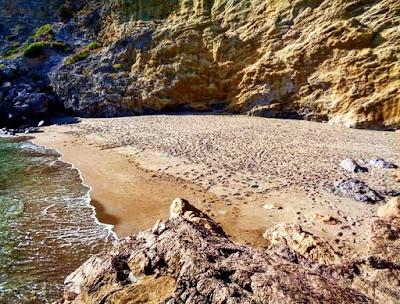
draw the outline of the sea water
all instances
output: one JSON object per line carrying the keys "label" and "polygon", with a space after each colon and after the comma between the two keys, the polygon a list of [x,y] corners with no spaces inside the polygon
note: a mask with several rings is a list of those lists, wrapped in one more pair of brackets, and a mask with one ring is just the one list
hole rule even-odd
{"label": "sea water", "polygon": [[103,249],[115,238],[109,227],[98,223],[95,217],[95,212],[90,203],[90,189],[83,184],[79,171],[68,164],[60,161],[60,155],[55,151],[46,149],[29,141],[21,139],[0,139],[0,303],[52,303],[62,295],[62,288],[65,277],[74,270],[91,255],[99,252]]}

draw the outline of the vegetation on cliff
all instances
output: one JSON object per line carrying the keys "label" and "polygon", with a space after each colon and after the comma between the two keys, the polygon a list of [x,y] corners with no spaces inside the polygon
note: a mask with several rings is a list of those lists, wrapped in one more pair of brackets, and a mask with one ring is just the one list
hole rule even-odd
{"label": "vegetation on cliff", "polygon": [[[52,39],[62,40],[76,51],[62,64],[54,65],[49,73],[50,85],[68,112],[83,116],[117,116],[177,110],[210,111],[214,110],[270,117],[298,118],[336,123],[351,127],[385,129],[397,129],[400,124],[399,62],[400,28],[399,14],[400,4],[397,0],[366,1],[362,0],[311,0],[246,0],[240,1],[218,0],[167,0],[113,0],[103,1],[87,0],[78,3],[74,1],[58,1],[48,7],[55,12],[61,7],[63,24],[49,22],[50,16],[30,16],[38,26],[16,30],[16,23],[27,24],[27,19],[17,20],[3,17],[9,29],[4,30],[4,37],[17,37],[17,42],[30,31],[35,43]],[[30,14],[39,14],[38,9],[44,5],[43,0],[36,0],[29,4],[21,4],[21,9],[34,8]],[[8,56],[19,55],[20,46],[14,48],[6,38],[4,45]],[[103,45],[95,53],[83,48],[91,41],[99,41]],[[18,12],[7,6],[5,11],[11,16]],[[40,45],[32,45],[33,50],[39,50]],[[33,34],[32,28],[40,28]]]}
{"label": "vegetation on cliff", "polygon": [[[222,108],[231,112],[271,117],[301,118],[322,121],[329,121],[352,127],[373,128],[397,128],[400,122],[399,63],[397,50],[400,43],[398,15],[400,4],[395,0],[365,1],[299,1],[244,1],[234,2],[225,0],[211,1],[139,1],[115,0],[106,4],[101,19],[98,37],[105,47],[98,55],[91,56],[89,62],[66,68],[60,67],[53,81],[56,90],[70,107],[71,96],[67,94],[78,83],[84,82],[88,84],[79,90],[79,108],[95,116],[112,116],[116,113],[141,113],[176,109],[209,110]],[[116,90],[109,89],[83,75],[82,69],[91,71],[100,79],[104,77],[111,78]],[[123,80],[110,68],[116,64],[123,66],[128,74]],[[93,110],[90,106],[99,99],[104,100]],[[104,69],[97,70],[100,62]]]}

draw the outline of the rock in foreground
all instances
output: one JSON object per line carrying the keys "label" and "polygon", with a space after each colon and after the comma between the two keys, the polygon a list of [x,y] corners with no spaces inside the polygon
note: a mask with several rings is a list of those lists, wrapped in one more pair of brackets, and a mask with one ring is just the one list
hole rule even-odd
{"label": "rock in foreground", "polygon": [[[399,277],[400,264],[386,260],[386,253],[373,244],[372,248],[375,256],[350,260],[341,260],[325,242],[299,229],[279,228],[266,234],[266,238],[270,236],[271,245],[264,249],[256,249],[236,244],[229,240],[221,228],[208,217],[184,200],[177,199],[172,203],[170,221],[158,221],[152,230],[145,231],[120,241],[108,252],[92,257],[66,279],[66,286],[64,296],[60,303],[377,303],[396,303],[400,300]],[[380,219],[374,224],[374,231],[378,234],[396,223],[396,218],[390,222]],[[390,240],[392,248],[399,238],[398,233],[393,233],[391,238],[375,235],[374,239]],[[303,253],[300,249],[310,245],[323,247],[318,249],[312,248],[318,255]],[[307,246],[299,246],[303,239],[307,240]],[[328,258],[323,257],[325,251]],[[284,236],[290,232],[290,237]],[[385,225],[385,229],[378,228]]]}

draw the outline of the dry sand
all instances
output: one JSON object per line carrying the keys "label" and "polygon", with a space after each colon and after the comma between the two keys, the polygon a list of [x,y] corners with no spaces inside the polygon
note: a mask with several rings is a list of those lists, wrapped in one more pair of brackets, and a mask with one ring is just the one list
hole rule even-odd
{"label": "dry sand", "polygon": [[45,127],[43,133],[36,135],[36,142],[62,151],[65,160],[72,163],[82,171],[85,182],[93,188],[92,195],[100,220],[114,225],[118,235],[123,236],[151,227],[157,219],[166,217],[170,200],[176,197],[185,197],[217,220],[234,239],[259,246],[263,245],[262,235],[265,230],[279,223],[290,222],[299,223],[307,230],[329,239],[334,247],[343,253],[361,253],[365,250],[370,220],[375,214],[378,205],[370,205],[332,194],[326,189],[340,178],[354,177],[364,181],[376,190],[387,189],[400,190],[399,170],[372,169],[367,173],[351,174],[339,167],[340,160],[348,157],[367,161],[373,157],[378,156],[400,165],[400,132],[384,132],[349,129],[320,123],[239,116],[193,115],[163,115],[106,119],[84,119],[79,124]]}

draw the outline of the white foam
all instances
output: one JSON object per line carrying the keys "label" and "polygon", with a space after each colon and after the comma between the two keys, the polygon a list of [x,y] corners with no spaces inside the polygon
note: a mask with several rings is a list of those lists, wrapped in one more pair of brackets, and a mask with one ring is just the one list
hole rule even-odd
{"label": "white foam", "polygon": [[90,194],[92,191],[92,187],[89,185],[85,184],[82,173],[76,166],[72,163],[67,162],[62,159],[64,155],[59,151],[56,149],[47,147],[46,145],[42,145],[35,143],[32,139],[28,141],[33,145],[37,147],[41,147],[47,151],[52,151],[58,154],[58,160],[66,164],[72,165],[71,166],[71,170],[75,170],[79,173],[79,177],[81,181],[81,184],[88,189],[88,193],[85,195],[86,197],[85,201],[87,205],[91,208],[92,212],[91,211],[91,216],[94,220],[96,224],[100,226],[105,228],[108,232],[108,237],[112,236],[111,237],[117,240],[119,239],[116,233],[113,231],[114,225],[100,222],[97,217],[97,213],[96,209],[91,203],[91,198]]}

